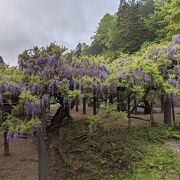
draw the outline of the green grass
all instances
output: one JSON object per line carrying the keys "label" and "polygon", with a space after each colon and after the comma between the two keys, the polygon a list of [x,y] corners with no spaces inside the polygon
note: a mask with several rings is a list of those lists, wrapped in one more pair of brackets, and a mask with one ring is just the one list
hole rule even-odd
{"label": "green grass", "polygon": [[128,171],[120,173],[115,179],[116,180],[122,180],[120,179],[130,180],[175,180],[179,178],[180,172],[180,160],[172,149],[169,148],[164,146],[149,146],[146,153],[140,161],[134,163],[133,171],[132,172],[128,172]]}
{"label": "green grass", "polygon": [[[79,121],[77,122],[72,122],[63,127],[63,134],[62,141],[58,147],[56,147],[57,153],[55,156],[56,159],[62,158],[64,162],[64,171],[69,179],[89,179],[126,180],[176,180],[179,178],[180,170],[180,159],[173,149],[166,144],[169,138],[172,138],[172,134],[178,134],[180,130],[176,127],[165,127],[139,128],[125,129],[119,128],[111,129],[108,133],[100,126],[93,134],[89,135],[88,125],[88,121]],[[56,163],[54,167],[63,167]]]}
{"label": "green grass", "polygon": [[131,170],[127,170],[118,174],[119,175],[115,176],[114,180],[176,180],[180,178],[180,158],[176,153],[173,148],[169,147],[169,146],[164,144],[168,138],[174,138],[179,139],[180,132],[176,124],[175,126],[166,128],[162,127],[156,127],[150,128],[140,129],[135,133],[136,129],[134,132],[138,137],[141,136],[140,141],[138,140],[139,145],[141,140],[144,150],[142,156],[138,161],[134,161]]}
{"label": "green grass", "polygon": [[173,124],[175,125],[171,127],[169,131],[169,135],[168,136],[169,138],[180,139],[180,122],[179,122],[175,124]]}

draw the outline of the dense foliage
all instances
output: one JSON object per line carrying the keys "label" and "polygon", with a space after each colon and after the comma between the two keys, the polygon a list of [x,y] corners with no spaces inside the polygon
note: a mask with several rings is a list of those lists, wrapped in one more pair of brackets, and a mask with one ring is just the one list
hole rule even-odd
{"label": "dense foliage", "polygon": [[179,26],[180,16],[179,10],[180,8],[180,4],[179,0],[166,0],[162,1],[158,0],[140,0],[136,1],[132,0],[121,0],[118,10],[114,15],[106,14],[102,18],[96,31],[92,38],[92,42],[90,46],[86,45],[86,51],[81,54],[87,53],[85,55],[96,55],[100,54],[102,55],[106,54],[110,54],[114,56],[119,57],[120,52],[133,53],[139,50],[144,43],[149,42],[158,42],[166,40],[170,41],[172,36],[180,32]]}
{"label": "dense foliage", "polygon": [[[180,36],[174,36],[171,43],[162,42],[158,44],[154,43],[143,43],[146,41],[165,36],[160,33],[166,32],[166,40],[173,34],[177,32],[178,26],[178,11],[174,14],[179,4],[177,0],[161,4],[159,1],[155,1],[152,5],[151,1],[121,1],[117,14],[113,15],[106,14],[101,21],[92,43],[90,47],[84,43],[79,43],[75,51],[66,53],[66,47],[61,47],[53,43],[45,47],[36,47],[26,50],[19,55],[19,67],[11,67],[2,64],[0,74],[0,96],[1,116],[4,118],[0,125],[7,131],[23,131],[40,125],[40,118],[47,108],[50,108],[50,99],[53,98],[60,104],[60,108],[56,115],[52,121],[52,126],[58,128],[62,119],[70,115],[69,109],[73,107],[80,97],[93,97],[94,109],[93,114],[96,115],[97,102],[107,102],[107,98],[114,99],[117,106],[117,111],[123,111],[127,113],[130,126],[130,115],[138,105],[144,103],[145,113],[152,113],[152,109],[158,98],[163,96],[166,103],[172,101],[179,96],[179,77],[180,73],[179,68],[180,40]],[[119,114],[112,109],[111,115],[119,118]],[[97,55],[101,53],[105,54],[101,56],[91,56],[91,54]],[[154,26],[153,21],[157,22],[158,28]],[[158,23],[163,20],[161,28]],[[153,29],[159,30],[157,32],[152,33]],[[124,51],[131,54],[123,54]],[[153,34],[152,38],[150,34]]]}
{"label": "dense foliage", "polygon": [[[6,120],[2,125],[11,131],[16,130],[25,130],[29,125],[38,124],[38,119],[42,111],[42,107],[48,108],[50,105],[50,97],[55,97],[63,108],[67,110],[71,107],[73,102],[81,94],[83,95],[90,94],[90,96],[98,96],[102,98],[108,95],[116,96],[117,93],[121,93],[121,95],[124,99],[117,99],[118,110],[128,111],[130,114],[130,103],[134,97],[139,103],[143,102],[151,107],[160,95],[165,94],[174,98],[179,94],[179,57],[180,49],[179,36],[173,38],[173,42],[168,44],[153,45],[147,48],[142,48],[142,50],[132,56],[124,55],[112,62],[109,60],[102,57],[97,58],[93,57],[86,57],[86,56],[77,58],[70,54],[62,55],[66,49],[53,44],[41,48],[35,47],[29,50],[25,50],[19,57],[19,68],[13,67],[9,67],[5,65],[1,65],[1,79],[0,92],[1,106],[8,104],[12,110],[10,114],[6,115]],[[22,124],[22,118],[25,123]]]}

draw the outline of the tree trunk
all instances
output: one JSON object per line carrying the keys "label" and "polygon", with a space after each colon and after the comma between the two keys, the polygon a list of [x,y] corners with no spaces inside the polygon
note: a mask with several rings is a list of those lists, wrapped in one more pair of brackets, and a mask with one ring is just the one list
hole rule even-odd
{"label": "tree trunk", "polygon": [[80,111],[79,110],[79,96],[76,101],[76,112]]}
{"label": "tree trunk", "polygon": [[131,127],[131,123],[130,112],[130,99],[131,101],[129,90],[128,92],[128,103],[127,101],[128,107],[128,127],[130,128]]}
{"label": "tree trunk", "polygon": [[69,107],[67,106],[63,106],[65,105],[61,106],[60,106],[53,118],[51,122],[51,124],[48,128],[47,126],[47,133],[53,132],[60,127],[62,120],[66,117],[70,117],[69,111]]}
{"label": "tree trunk", "polygon": [[134,100],[134,105],[135,109],[134,107],[134,112],[136,115],[138,111],[137,110],[137,97],[135,95]]}
{"label": "tree trunk", "polygon": [[97,113],[97,103],[96,92],[94,88],[93,93],[93,115],[96,115]]}
{"label": "tree trunk", "polygon": [[150,111],[151,109],[150,116],[150,128],[154,123],[153,110],[153,106],[151,102],[150,107],[151,108]]}
{"label": "tree trunk", "polygon": [[86,114],[86,97],[83,97],[83,114]]}
{"label": "tree trunk", "polygon": [[113,96],[111,94],[109,97],[109,103],[112,104],[113,104]]}
{"label": "tree trunk", "polygon": [[99,102],[100,97],[98,95],[96,99],[97,103],[97,107],[99,111],[100,105],[100,100]]}
{"label": "tree trunk", "polygon": [[161,95],[161,113],[165,112],[164,111],[164,95]]}
{"label": "tree trunk", "polygon": [[[7,139],[8,131],[8,129],[6,129],[6,131],[4,133],[4,156],[9,156],[10,155],[9,144],[9,139]],[[3,111],[10,114],[12,109],[12,105],[8,104],[5,100],[4,104],[5,103],[3,107]],[[4,116],[3,114],[2,120],[4,121]]]}
{"label": "tree trunk", "polygon": [[117,87],[117,110],[119,113],[121,109],[120,104],[120,87]]}
{"label": "tree trunk", "polygon": [[175,122],[175,116],[174,105],[174,101],[172,99],[172,111],[173,121],[173,125]]}
{"label": "tree trunk", "polygon": [[4,131],[4,156],[9,156],[10,155],[9,146],[9,140],[7,138],[7,132],[8,134],[7,130],[5,133]]}
{"label": "tree trunk", "polygon": [[105,98],[105,106],[106,108],[108,101],[108,97],[106,93]]}
{"label": "tree trunk", "polygon": [[144,110],[144,114],[150,114],[151,112],[151,108],[149,102],[146,100],[144,100],[144,106],[145,104]]}
{"label": "tree trunk", "polygon": [[171,125],[172,123],[172,119],[171,112],[172,102],[170,97],[168,96],[170,95],[166,95],[165,97],[164,104],[164,124],[166,124]]}

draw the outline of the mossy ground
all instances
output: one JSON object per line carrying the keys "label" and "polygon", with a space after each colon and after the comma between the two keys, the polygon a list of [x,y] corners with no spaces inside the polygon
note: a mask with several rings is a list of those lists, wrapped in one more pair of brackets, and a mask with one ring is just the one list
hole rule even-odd
{"label": "mossy ground", "polygon": [[[103,123],[99,125],[96,131],[90,134],[88,127],[88,123],[85,119],[81,120],[65,123],[55,138],[53,138],[51,146],[51,173],[52,179],[58,178],[60,170],[64,173],[64,177],[68,179],[85,180],[100,180],[98,179],[108,180],[112,179],[117,180],[149,180],[165,180],[163,179],[172,180],[178,180],[180,173],[180,158],[173,148],[166,143],[172,135],[178,137],[180,136],[180,131],[167,127],[136,127],[129,129],[115,126],[110,128],[108,132]],[[61,158],[61,162],[57,160]],[[52,160],[52,156],[55,160]]]}

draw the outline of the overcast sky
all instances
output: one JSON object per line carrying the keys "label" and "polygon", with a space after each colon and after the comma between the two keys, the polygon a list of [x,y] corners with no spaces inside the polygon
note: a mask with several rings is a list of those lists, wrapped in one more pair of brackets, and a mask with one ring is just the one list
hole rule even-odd
{"label": "overcast sky", "polygon": [[69,48],[75,48],[78,42],[82,42],[91,43],[90,38],[96,30],[99,22],[105,13],[109,13],[113,14],[118,10],[119,0],[0,0],[0,55],[4,58],[5,62],[11,65],[17,65],[17,56],[22,50],[30,48],[36,45],[42,46],[55,41],[60,45],[63,45]]}

